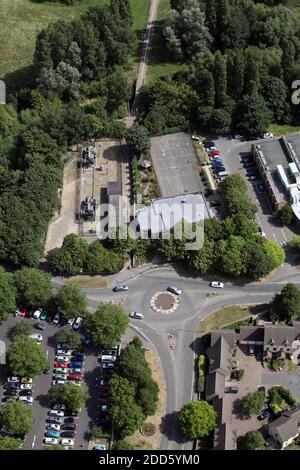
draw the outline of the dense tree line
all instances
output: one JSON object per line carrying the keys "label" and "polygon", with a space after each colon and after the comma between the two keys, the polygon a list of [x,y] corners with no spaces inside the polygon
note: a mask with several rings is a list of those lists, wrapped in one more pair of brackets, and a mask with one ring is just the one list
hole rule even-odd
{"label": "dense tree line", "polygon": [[165,20],[164,35],[167,49],[171,57],[186,64],[179,72],[170,77],[159,78],[143,87],[142,94],[142,109],[141,122],[152,132],[160,132],[165,128],[182,125],[182,118],[188,124],[220,133],[224,133],[236,129],[249,136],[262,135],[272,121],[281,124],[296,123],[300,120],[297,108],[291,106],[291,83],[298,78],[300,62],[300,29],[299,22],[295,14],[277,1],[257,2],[250,0],[182,0],[171,3],[173,9]]}
{"label": "dense tree line", "polygon": [[151,374],[151,369],[145,358],[145,351],[140,340],[136,336],[122,351],[116,362],[116,368],[111,380],[109,400],[110,418],[113,425],[118,432],[121,438],[123,438],[131,434],[137,429],[142,426],[146,417],[155,414],[158,398],[158,387]]}
{"label": "dense tree line", "polygon": [[186,239],[175,239],[173,234],[170,239],[161,241],[160,250],[167,261],[186,260],[196,272],[203,273],[219,271],[226,275],[235,277],[246,276],[253,278],[261,278],[282,264],[285,258],[284,250],[277,242],[268,240],[259,234],[258,226],[254,219],[256,208],[246,193],[246,185],[240,174],[232,174],[221,183],[220,190],[228,216],[222,221],[213,218],[204,220],[204,246],[199,250],[186,251],[185,246]]}

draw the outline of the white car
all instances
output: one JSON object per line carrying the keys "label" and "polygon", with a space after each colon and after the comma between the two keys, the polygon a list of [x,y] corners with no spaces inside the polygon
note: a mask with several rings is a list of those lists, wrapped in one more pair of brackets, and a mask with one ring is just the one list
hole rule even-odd
{"label": "white car", "polygon": [[67,379],[67,383],[70,384],[78,386],[81,386],[81,382],[80,381],[68,380]]}
{"label": "white car", "polygon": [[10,383],[18,383],[20,382],[20,378],[17,376],[10,376],[12,377],[8,377],[7,382]]}
{"label": "white car", "polygon": [[53,416],[64,417],[65,414],[63,410],[53,409],[51,410],[50,410],[48,414],[50,415],[48,416]]}
{"label": "white car", "polygon": [[53,324],[58,324],[60,319],[60,315],[58,313],[54,316],[53,320]]}
{"label": "white car", "polygon": [[113,369],[115,365],[114,364],[114,363],[109,362],[105,362],[101,364],[103,369]]}
{"label": "white car", "polygon": [[65,438],[66,439],[61,439],[60,444],[64,446],[74,446],[74,441],[73,439],[69,439]]}
{"label": "white car", "polygon": [[192,135],[191,139],[192,137],[192,140],[200,141],[200,138],[198,136]]}
{"label": "white car", "polygon": [[44,437],[44,443],[48,445],[58,445],[59,441],[57,440],[59,439],[46,437],[45,439]]}
{"label": "white car", "polygon": [[58,355],[71,356],[71,352],[66,350],[67,349],[57,349],[56,354]]}
{"label": "white car", "polygon": [[69,374],[76,373],[82,373],[82,369],[78,368],[74,368],[72,369],[68,369]]}
{"label": "white car", "polygon": [[80,327],[82,323],[83,319],[84,318],[78,317],[77,317],[75,322],[73,324],[73,326],[72,326],[74,330],[78,330]]}
{"label": "white car", "polygon": [[243,138],[243,136],[239,134],[237,134],[233,137],[237,140],[239,140]]}
{"label": "white car", "polygon": [[48,430],[60,431],[61,427],[62,426],[58,424],[54,424],[54,423],[52,424],[48,424],[46,428]]}
{"label": "white car", "polygon": [[33,402],[33,397],[29,396],[19,396],[19,400],[31,405]]}
{"label": "white car", "polygon": [[182,294],[182,290],[179,288],[175,286],[169,286],[167,290],[177,295],[181,295]]}
{"label": "white car", "polygon": [[210,287],[217,288],[224,288],[224,284],[221,282],[213,281],[210,283]]}
{"label": "white car", "polygon": [[26,384],[21,384],[20,386],[20,390],[31,390],[32,388],[32,384],[28,383]]}
{"label": "white car", "polygon": [[39,319],[39,316],[40,318],[42,312],[42,308],[40,308],[36,310],[33,314],[33,318],[35,319]]}
{"label": "white car", "polygon": [[55,374],[53,379],[56,380],[67,380],[67,374],[59,373],[57,374]]}
{"label": "white car", "polygon": [[32,334],[28,337],[38,342],[42,342],[43,338],[43,336],[39,334]]}
{"label": "white car", "polygon": [[268,133],[264,133],[263,136],[264,139],[272,138],[275,136],[270,132],[266,132]]}
{"label": "white car", "polygon": [[53,410],[66,410],[66,405],[64,404],[56,404],[53,406]]}
{"label": "white car", "polygon": [[61,379],[55,379],[51,381],[51,385],[63,385],[67,382],[65,380]]}
{"label": "white car", "polygon": [[[117,359],[116,356],[108,355],[102,355],[101,357],[101,361],[104,362],[113,362]],[[136,313],[135,311],[134,313]]]}
{"label": "white car", "polygon": [[72,326],[75,321],[75,318],[70,318],[69,320],[68,318],[67,324],[68,326]]}
{"label": "white car", "polygon": [[129,315],[131,318],[139,319],[143,319],[144,317],[144,315],[142,313],[138,312],[130,312]]}
{"label": "white car", "polygon": [[66,362],[70,362],[70,357],[66,355],[58,355],[60,354],[56,355],[56,361],[61,362],[61,361]]}

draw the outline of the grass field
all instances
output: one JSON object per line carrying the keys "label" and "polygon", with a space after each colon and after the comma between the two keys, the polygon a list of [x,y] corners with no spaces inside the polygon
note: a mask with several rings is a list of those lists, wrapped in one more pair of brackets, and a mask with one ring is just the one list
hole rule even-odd
{"label": "grass field", "polygon": [[[27,0],[0,0],[0,41],[1,45],[0,64],[0,78],[4,77],[28,66],[32,63],[36,35],[39,31],[47,26],[50,22],[60,20],[68,21],[77,18],[91,6],[103,5],[110,0],[85,0],[79,1],[70,7],[59,2],[49,3],[39,3],[35,1]],[[150,0],[131,0],[134,18],[134,27],[136,30],[143,29],[147,23],[150,4]]]}
{"label": "grass field", "polygon": [[264,304],[263,305],[253,306],[247,306],[243,307],[237,306],[226,307],[215,312],[207,316],[199,325],[197,331],[197,335],[199,336],[219,328],[225,325],[232,323],[237,322],[250,316],[261,312],[265,310],[268,305]]}
{"label": "grass field", "polygon": [[64,279],[64,284],[69,284],[76,285],[81,288],[106,288],[107,286],[107,280],[101,276],[87,277],[77,276],[66,279]]}
{"label": "grass field", "polygon": [[278,136],[278,137],[291,133],[300,131],[300,127],[299,126],[285,125],[273,124],[269,126],[268,131],[274,134],[274,136]]}
{"label": "grass field", "polygon": [[152,39],[152,43],[149,60],[149,65],[147,75],[147,79],[153,79],[161,75],[166,74],[171,74],[175,72],[181,68],[181,64],[176,62],[171,62],[170,59],[166,53],[166,50],[164,40],[162,33],[162,22],[163,18],[167,15],[170,10],[170,0],[160,0],[158,11],[157,19],[157,23],[155,29]]}

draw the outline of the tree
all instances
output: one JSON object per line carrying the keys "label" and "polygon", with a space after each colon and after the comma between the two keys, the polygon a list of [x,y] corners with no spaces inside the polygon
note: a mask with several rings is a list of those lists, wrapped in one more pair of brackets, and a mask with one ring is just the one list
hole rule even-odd
{"label": "tree", "polygon": [[24,404],[22,401],[18,401],[11,399],[6,402],[3,406],[1,412],[1,425],[9,432],[15,435],[24,435],[31,432],[32,428],[33,414],[32,409]]}
{"label": "tree", "polygon": [[282,289],[280,294],[276,294],[271,303],[271,311],[278,319],[283,320],[287,320],[291,318],[299,315],[300,309],[300,292],[296,286],[291,283],[287,283]]}
{"label": "tree", "polygon": [[45,305],[50,297],[52,289],[51,276],[47,273],[43,271],[33,268],[27,268],[25,267],[15,273],[14,277],[14,281],[17,292],[17,298],[19,303],[25,305],[29,305],[30,307],[34,307],[38,306]]}
{"label": "tree", "polygon": [[123,438],[131,434],[143,424],[145,418],[140,407],[135,403],[135,387],[126,379],[116,375],[112,377],[110,384],[109,407],[109,415],[112,425],[119,431],[121,438]]}
{"label": "tree", "polygon": [[20,322],[16,323],[14,327],[12,327],[9,333],[9,335],[12,341],[15,341],[23,338],[26,337],[32,333],[32,324],[25,320],[21,320]]}
{"label": "tree", "polygon": [[261,432],[257,431],[249,431],[243,436],[239,439],[239,446],[241,450],[255,450],[264,448],[265,444],[265,440]]}
{"label": "tree", "polygon": [[272,119],[272,112],[268,108],[262,96],[255,92],[251,93],[253,94],[245,95],[239,103],[239,111],[238,116],[239,122],[238,126],[242,133],[247,136],[262,136],[264,132],[268,129]]}
{"label": "tree", "polygon": [[120,441],[114,441],[112,448],[112,450],[134,450],[134,446],[130,444],[123,440],[118,440]]}
{"label": "tree", "polygon": [[129,87],[127,77],[121,68],[117,68],[109,77],[107,82],[108,98],[108,111],[111,112],[117,109],[122,103],[126,102],[129,98]]}
{"label": "tree", "polygon": [[126,132],[126,141],[129,146],[134,154],[140,155],[144,153],[150,149],[150,141],[148,132],[146,128],[136,123],[130,128]]}
{"label": "tree", "polygon": [[81,388],[73,384],[66,383],[63,387],[59,386],[52,386],[48,393],[48,399],[51,406],[55,404],[65,404],[68,409],[73,411],[78,410],[83,407],[85,403],[89,396],[88,393],[84,392]]}
{"label": "tree", "polygon": [[260,413],[261,410],[265,400],[264,401],[264,396],[261,392],[257,391],[258,392],[249,393],[244,397],[243,397],[242,401],[243,411],[249,415],[252,416],[252,415]]}
{"label": "tree", "polygon": [[24,377],[28,377],[32,378],[42,373],[46,369],[48,365],[48,361],[46,356],[43,352],[40,345],[34,340],[30,338],[23,338],[18,341],[12,343],[9,348],[7,354],[8,365],[11,371]]}
{"label": "tree", "polygon": [[295,219],[295,216],[290,204],[286,204],[285,206],[278,211],[278,215],[280,220],[283,225],[289,225],[293,223]]}
{"label": "tree", "polygon": [[216,418],[217,414],[213,407],[204,401],[190,401],[185,404],[181,410],[180,410],[178,419],[180,428],[183,433],[190,438],[194,439],[203,437],[207,436],[212,432],[216,425]]}
{"label": "tree", "polygon": [[11,275],[5,272],[5,271],[0,265],[0,322],[1,322],[7,319],[9,314],[16,308],[16,293]]}
{"label": "tree", "polygon": [[81,346],[81,341],[80,334],[76,331],[73,330],[66,326],[58,331],[55,335],[55,340],[56,344],[61,343],[65,343],[69,345],[70,347],[75,349]]}
{"label": "tree", "polygon": [[80,288],[78,286],[70,284],[66,284],[60,288],[56,297],[56,301],[58,312],[66,319],[74,318],[76,316],[85,317],[87,314],[87,300],[85,294],[81,292]]}
{"label": "tree", "polygon": [[112,304],[104,304],[99,306],[95,313],[91,315],[89,315],[86,321],[86,327],[93,343],[98,346],[107,348],[116,344],[121,338],[129,323],[128,317],[120,306]]}
{"label": "tree", "polygon": [[267,255],[268,254],[269,255],[273,262],[275,267],[277,268],[283,264],[285,260],[285,252],[281,245],[277,242],[274,240],[270,240],[264,239],[263,242],[263,247]]}
{"label": "tree", "polygon": [[13,437],[7,436],[3,436],[5,437],[0,437],[0,451],[11,450],[20,450],[22,446],[22,441],[19,439]]}

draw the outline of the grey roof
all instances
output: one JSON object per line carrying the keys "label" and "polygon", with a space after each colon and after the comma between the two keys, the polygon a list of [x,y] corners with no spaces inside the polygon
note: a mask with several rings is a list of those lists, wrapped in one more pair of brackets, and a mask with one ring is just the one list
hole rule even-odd
{"label": "grey roof", "polygon": [[217,397],[213,399],[213,403],[212,404],[214,408],[217,413],[217,424],[219,425],[225,422],[230,423],[231,421],[231,408],[227,403],[227,407],[224,403],[224,398],[222,397]]}
{"label": "grey roof", "polygon": [[107,182],[107,194],[108,196],[115,195],[122,195],[122,183],[118,181]]}
{"label": "grey roof", "polygon": [[234,434],[233,435],[231,424],[227,423],[223,423],[215,429],[214,436],[214,450],[236,450],[236,440]]}
{"label": "grey roof", "polygon": [[227,330],[220,330],[212,331],[211,334],[211,347],[214,346],[214,345],[220,337],[223,337],[231,348],[233,348],[235,344],[235,334],[234,330],[230,330],[225,329]]}
{"label": "grey roof", "polygon": [[291,346],[295,338],[295,333],[296,331],[294,326],[280,325],[266,325],[264,333],[264,346],[272,345],[277,346],[285,346],[283,345]]}
{"label": "grey roof", "polygon": [[230,375],[230,370],[231,352],[231,348],[224,337],[220,336],[213,346],[208,349],[209,367],[209,372],[214,372],[212,371],[218,370],[225,375]]}
{"label": "grey roof", "polygon": [[286,412],[274,421],[269,424],[269,429],[275,430],[283,442],[285,442],[289,439],[295,436],[299,432],[300,422],[300,406],[289,412]]}
{"label": "grey roof", "polygon": [[264,326],[241,326],[238,333],[237,331],[236,334],[236,339],[238,342],[243,341],[254,341],[263,343],[264,339]]}
{"label": "grey roof", "polygon": [[276,139],[272,139],[267,141],[262,141],[254,145],[258,152],[262,152],[263,157],[270,172],[271,171],[276,171],[277,165],[281,165],[285,168],[288,168],[288,164],[290,163],[291,159],[287,156],[283,147],[280,140]]}
{"label": "grey roof", "polygon": [[206,379],[205,394],[207,399],[210,400],[214,399],[215,397],[222,396],[224,395],[225,385],[225,376],[216,370],[215,372],[209,373]]}

